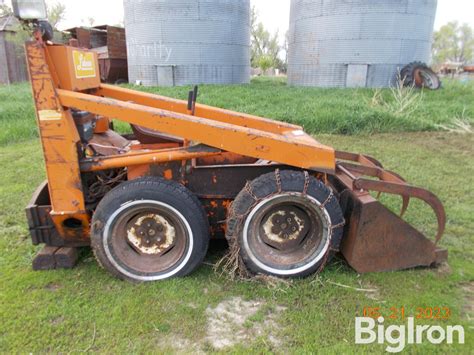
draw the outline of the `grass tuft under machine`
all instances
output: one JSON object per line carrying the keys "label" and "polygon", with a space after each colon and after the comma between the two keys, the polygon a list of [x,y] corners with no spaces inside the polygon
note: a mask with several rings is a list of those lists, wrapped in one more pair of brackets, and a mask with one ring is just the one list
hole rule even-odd
{"label": "grass tuft under machine", "polygon": [[[203,105],[196,103],[197,88],[191,92],[187,102],[100,83],[97,55],[93,52],[50,42],[50,28],[46,22],[37,20],[44,17],[20,11],[22,5],[31,6],[40,2],[16,0],[15,13],[34,30],[35,40],[26,44],[26,53],[48,179],[38,188],[26,210],[33,244],[47,244],[32,263],[37,270],[73,266],[77,253],[75,248],[90,245],[99,263],[115,276],[132,281],[153,281],[190,274],[202,263],[211,237],[226,237],[235,256],[236,265],[252,273],[261,273],[282,277],[306,276],[321,270],[334,253],[341,252],[350,266],[360,273],[395,270],[435,265],[447,259],[447,252],[437,247],[445,227],[446,218],[443,206],[435,195],[424,189],[411,186],[398,174],[385,170],[376,159],[363,155],[337,151],[316,141],[299,126]],[[420,199],[433,208],[438,222],[438,231],[433,242],[402,219],[411,198]],[[400,215],[395,214],[379,202],[370,192],[400,195],[403,202]],[[121,135],[113,131],[112,119],[130,123],[134,134]]]}

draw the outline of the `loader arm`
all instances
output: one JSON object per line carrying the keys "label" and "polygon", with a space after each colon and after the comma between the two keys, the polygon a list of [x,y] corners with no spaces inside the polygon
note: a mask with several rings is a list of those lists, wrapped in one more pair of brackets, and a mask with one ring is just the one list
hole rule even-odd
{"label": "loader arm", "polygon": [[[300,168],[335,173],[335,153],[333,148],[322,145],[299,129],[277,133],[282,127],[275,122],[272,126],[266,122],[264,126],[269,128],[265,131],[262,122],[255,121],[247,122],[245,126],[214,119],[189,115],[158,108],[102,97],[58,89],[57,92],[59,100],[63,107],[68,107],[83,110],[169,134],[182,137],[220,149],[260,159],[275,161]],[[250,126],[261,126],[260,130]]]}

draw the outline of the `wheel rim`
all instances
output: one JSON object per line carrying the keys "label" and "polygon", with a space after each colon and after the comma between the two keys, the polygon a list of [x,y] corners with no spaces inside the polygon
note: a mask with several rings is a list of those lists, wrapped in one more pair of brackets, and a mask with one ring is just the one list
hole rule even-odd
{"label": "wheel rim", "polygon": [[158,280],[170,277],[178,273],[187,263],[191,255],[193,244],[192,232],[189,224],[182,214],[171,206],[157,201],[134,201],[121,207],[110,217],[104,230],[104,249],[109,260],[120,272],[132,278],[142,281],[149,281]]}
{"label": "wheel rim", "polygon": [[416,70],[415,71],[415,82],[417,87],[425,87],[431,89],[436,89],[439,85],[439,80],[435,73],[434,73],[429,70],[425,70],[425,69],[420,68]]}
{"label": "wheel rim", "polygon": [[329,247],[330,237],[330,218],[325,208],[320,208],[321,204],[311,196],[293,193],[275,195],[261,202],[254,208],[245,221],[243,233],[243,246],[249,257],[256,265],[267,272],[279,275],[290,275],[299,273],[311,268],[323,259]]}
{"label": "wheel rim", "polygon": [[414,77],[415,86],[419,88],[422,87],[423,87],[424,82],[424,79],[422,75],[421,69],[418,68],[414,70],[413,78]]}

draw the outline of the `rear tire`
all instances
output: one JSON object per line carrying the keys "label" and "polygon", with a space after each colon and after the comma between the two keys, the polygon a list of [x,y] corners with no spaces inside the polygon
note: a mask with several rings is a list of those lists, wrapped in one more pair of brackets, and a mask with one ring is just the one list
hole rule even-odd
{"label": "rear tire", "polygon": [[340,244],[343,232],[344,218],[337,198],[327,186],[307,173],[299,171],[279,171],[263,175],[250,183],[239,193],[232,205],[227,222],[227,238],[231,247],[237,244],[240,249],[240,256],[247,269],[255,274],[261,273],[279,277],[304,277],[321,270]]}
{"label": "rear tire", "polygon": [[425,63],[421,62],[413,62],[403,67],[400,73],[400,76],[403,82],[403,85],[407,87],[426,88],[433,90],[438,90],[441,86],[441,82],[437,74],[432,71]]}
{"label": "rear tire", "polygon": [[209,241],[209,229],[208,220],[198,199],[185,187],[175,182],[155,177],[147,177],[123,183],[108,193],[99,204],[92,218],[91,242],[94,253],[100,265],[118,278],[136,282],[156,281],[173,277],[186,276],[195,270],[202,262],[206,254]]}

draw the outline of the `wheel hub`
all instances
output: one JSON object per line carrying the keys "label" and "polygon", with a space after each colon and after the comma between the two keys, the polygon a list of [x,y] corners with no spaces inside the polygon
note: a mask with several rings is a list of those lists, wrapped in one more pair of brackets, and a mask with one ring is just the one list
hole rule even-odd
{"label": "wheel hub", "polygon": [[306,213],[297,208],[289,206],[282,206],[269,212],[262,221],[262,228],[260,235],[264,243],[265,243],[279,250],[286,251],[290,250],[300,245],[306,237],[310,228],[310,222]]}
{"label": "wheel hub", "polygon": [[129,243],[138,253],[148,255],[160,255],[171,249],[174,245],[176,234],[175,228],[163,217],[158,214],[146,214],[134,218],[128,223],[127,230],[127,239]]}

